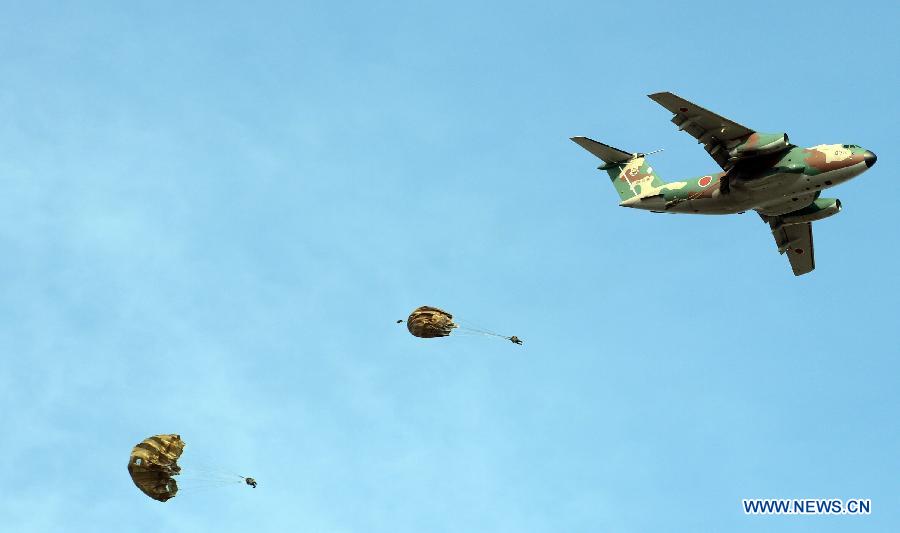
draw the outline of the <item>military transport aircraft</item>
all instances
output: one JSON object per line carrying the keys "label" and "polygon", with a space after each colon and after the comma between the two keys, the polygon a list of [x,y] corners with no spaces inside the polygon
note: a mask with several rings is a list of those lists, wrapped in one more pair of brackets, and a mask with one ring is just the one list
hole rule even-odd
{"label": "military transport aircraft", "polygon": [[835,144],[801,148],[791,144],[786,133],[759,133],[700,107],[670,92],[660,92],[648,96],[674,114],[672,122],[698,140],[724,171],[676,182],[663,182],[641,153],[629,153],[584,137],[570,138],[605,163],[597,168],[607,171],[621,199],[620,206],[649,210],[656,213],[731,214],[754,210],[770,225],[779,253],[787,253],[794,274],[799,276],[815,269],[811,222],[839,213],[842,205],[838,199],[820,198],[821,191],[858,176],[876,163],[876,154],[853,144]]}

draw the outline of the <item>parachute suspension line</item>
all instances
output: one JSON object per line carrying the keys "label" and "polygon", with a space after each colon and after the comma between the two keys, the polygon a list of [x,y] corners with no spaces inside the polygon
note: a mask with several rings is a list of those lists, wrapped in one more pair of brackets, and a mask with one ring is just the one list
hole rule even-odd
{"label": "parachute suspension line", "polygon": [[186,473],[179,475],[178,478],[179,484],[182,489],[192,492],[198,489],[205,489],[237,485],[241,484],[243,480],[242,477],[232,473],[228,473],[220,470],[197,465],[185,465]]}
{"label": "parachute suspension line", "polygon": [[496,335],[480,332],[462,329],[453,334],[454,337],[481,337],[498,338],[498,336]]}
{"label": "parachute suspension line", "polygon": [[511,337],[509,336],[503,335],[486,329],[475,323],[466,320],[460,319],[456,320],[461,324],[457,327],[462,331],[467,331],[474,332],[488,336],[499,337],[510,341]]}
{"label": "parachute suspension line", "polygon": [[229,482],[234,481],[239,481],[243,479],[242,477],[230,474],[198,470],[194,469],[187,474],[178,476],[182,479],[194,479],[198,480],[221,481]]}
{"label": "parachute suspension line", "polygon": [[204,453],[191,450],[193,451],[181,462],[185,470],[197,470],[204,471],[211,474],[216,474],[243,479],[243,476],[233,471],[219,465],[216,459]]}
{"label": "parachute suspension line", "polygon": [[209,482],[220,482],[224,483],[239,482],[243,479],[231,476],[226,476],[203,473],[203,472],[196,473],[179,476],[179,479],[194,482],[198,481]]}
{"label": "parachute suspension line", "polygon": [[457,322],[456,327],[462,330],[472,331],[495,336],[502,336],[480,325],[468,320],[457,318],[456,320]]}
{"label": "parachute suspension line", "polygon": [[462,327],[458,329],[462,332],[467,332],[487,336],[497,337],[505,339],[509,339],[509,337],[497,333],[471,328]]}
{"label": "parachute suspension line", "polygon": [[212,465],[208,463],[209,458],[201,454],[199,458],[208,460],[202,461],[195,465],[187,464],[185,465],[192,470],[195,477],[200,483],[204,482],[211,483],[211,486],[241,485],[246,484],[256,488],[257,482],[252,478],[237,473],[231,470]]}
{"label": "parachute suspension line", "polygon": [[230,477],[234,477],[243,478],[238,474],[226,469],[211,466],[203,464],[193,464],[186,460],[183,464],[187,466],[190,470],[207,472],[213,474],[217,474]]}
{"label": "parachute suspension line", "polygon": [[202,492],[211,491],[228,487],[236,487],[242,482],[229,482],[231,483],[208,484],[188,484],[183,486],[179,485],[179,491],[191,494]]}
{"label": "parachute suspension line", "polygon": [[185,482],[191,485],[203,485],[207,484],[216,485],[240,484],[243,480],[241,478],[231,477],[226,478],[224,477],[216,477],[206,476],[202,474],[197,475],[180,479],[179,482]]}

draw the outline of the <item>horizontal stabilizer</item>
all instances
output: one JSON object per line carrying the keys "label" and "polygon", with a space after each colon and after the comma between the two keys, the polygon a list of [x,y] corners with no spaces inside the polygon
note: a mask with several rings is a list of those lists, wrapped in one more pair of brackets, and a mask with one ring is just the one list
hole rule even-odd
{"label": "horizontal stabilizer", "polygon": [[[645,154],[632,154],[585,137],[576,136],[570,139],[605,163],[597,168],[607,172],[609,178],[623,202],[636,197],[644,197],[658,193],[665,184],[646,160]],[[658,208],[663,209],[666,202],[660,201]],[[633,206],[625,203],[619,205]]]}
{"label": "horizontal stabilizer", "polygon": [[577,136],[570,139],[579,145],[583,148],[602,160],[607,163],[624,163],[631,159],[632,154],[593,140],[588,137]]}

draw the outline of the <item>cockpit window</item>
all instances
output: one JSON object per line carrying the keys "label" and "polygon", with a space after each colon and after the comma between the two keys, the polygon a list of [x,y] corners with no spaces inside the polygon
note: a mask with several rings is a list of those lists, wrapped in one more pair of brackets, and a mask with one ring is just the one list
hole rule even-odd
{"label": "cockpit window", "polygon": [[844,148],[849,148],[847,149],[855,148],[859,148],[859,146],[857,145],[849,145],[845,144],[841,146]]}

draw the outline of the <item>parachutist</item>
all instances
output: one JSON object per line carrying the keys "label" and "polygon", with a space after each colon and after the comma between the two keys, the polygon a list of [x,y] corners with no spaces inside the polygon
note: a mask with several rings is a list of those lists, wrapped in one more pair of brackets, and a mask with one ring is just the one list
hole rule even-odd
{"label": "parachutist", "polygon": [[256,488],[257,484],[256,480],[254,478],[248,477],[245,479],[246,484],[251,486],[254,488]]}
{"label": "parachutist", "polygon": [[404,322],[404,320],[400,319],[401,320],[397,320],[396,323],[399,324]]}
{"label": "parachutist", "polygon": [[406,322],[408,331],[414,336],[427,339],[439,337],[446,337],[452,334],[455,329],[464,333],[488,336],[505,339],[519,345],[523,344],[522,340],[515,336],[510,337],[506,335],[467,325],[461,326],[453,321],[453,315],[439,308],[428,306],[421,306],[412,311]]}

